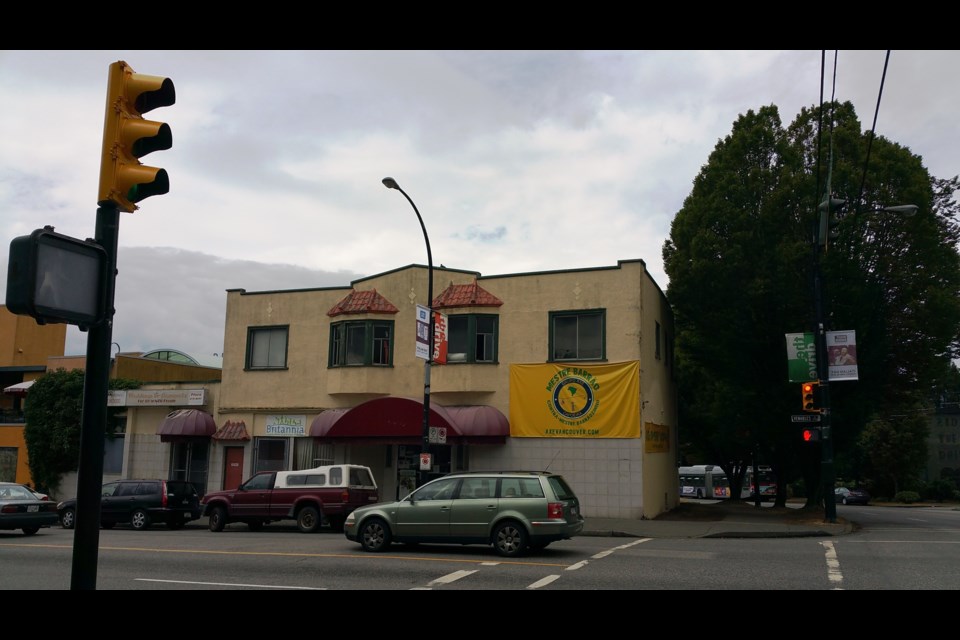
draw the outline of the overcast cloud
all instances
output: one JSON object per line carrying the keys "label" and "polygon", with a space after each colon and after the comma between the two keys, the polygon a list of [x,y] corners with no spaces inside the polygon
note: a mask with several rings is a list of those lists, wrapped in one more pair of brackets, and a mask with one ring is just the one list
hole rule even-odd
{"label": "overcast cloud", "polygon": [[[138,73],[170,77],[176,86],[176,104],[146,114],[172,127],[174,148],[146,156],[143,163],[168,170],[171,193],[144,200],[135,214],[121,213],[114,341],[125,352],[172,346],[203,359],[222,353],[226,289],[266,290],[348,285],[351,280],[413,264],[427,264],[420,223],[402,195],[381,185],[381,178],[392,175],[418,206],[429,234],[434,263],[485,275],[614,265],[620,260],[641,258],[664,291],[668,287],[660,254],[672,220],[717,141],[727,135],[740,114],[774,103],[785,125],[820,100],[821,51],[5,51],[0,54],[0,239],[6,255],[12,239],[47,225],[75,238],[93,237],[108,66],[123,59]],[[880,102],[875,133],[911,148],[937,178],[957,176],[960,138],[955,118],[960,90],[960,54],[956,51],[892,51]],[[853,102],[866,131],[873,125],[885,60],[885,51],[839,51],[835,97]],[[86,353],[86,334],[69,327],[66,354]],[[834,53],[828,52],[826,100],[830,98]],[[7,260],[0,267],[5,292]]]}

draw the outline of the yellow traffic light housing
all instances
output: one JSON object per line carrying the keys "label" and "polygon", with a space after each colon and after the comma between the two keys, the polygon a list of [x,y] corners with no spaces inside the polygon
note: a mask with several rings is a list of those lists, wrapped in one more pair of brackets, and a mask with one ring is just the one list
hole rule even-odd
{"label": "yellow traffic light housing", "polygon": [[172,148],[172,133],[168,124],[144,119],[141,115],[159,107],[169,106],[175,103],[175,89],[172,81],[166,78],[135,73],[123,60],[110,65],[105,115],[98,200],[100,204],[112,202],[122,211],[131,213],[137,209],[136,203],[150,196],[164,194],[169,191],[169,180],[166,170],[142,165],[140,158],[154,151]]}
{"label": "yellow traffic light housing", "polygon": [[801,384],[802,400],[802,409],[804,412],[819,413],[820,411],[818,397],[819,385],[819,381],[806,382]]}

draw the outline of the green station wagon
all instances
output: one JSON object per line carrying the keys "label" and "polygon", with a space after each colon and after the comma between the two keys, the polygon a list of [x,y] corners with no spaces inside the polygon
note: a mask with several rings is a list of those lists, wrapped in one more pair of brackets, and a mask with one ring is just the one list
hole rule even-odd
{"label": "green station wagon", "polygon": [[393,543],[439,543],[492,545],[498,554],[505,557],[517,557],[531,550],[542,550],[554,541],[569,539],[583,531],[583,521],[578,498],[562,476],[547,472],[523,471],[494,471],[451,474],[426,483],[401,500],[364,506],[356,509],[345,519],[344,532],[347,539],[358,542],[365,551],[382,552]]}

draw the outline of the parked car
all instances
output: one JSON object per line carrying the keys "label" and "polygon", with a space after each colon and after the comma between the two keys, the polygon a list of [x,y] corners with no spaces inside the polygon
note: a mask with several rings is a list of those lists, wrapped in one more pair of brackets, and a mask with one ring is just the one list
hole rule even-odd
{"label": "parked car", "polygon": [[40,528],[49,526],[58,522],[56,507],[54,503],[46,499],[41,499],[27,486],[18,483],[0,482],[0,530],[10,530],[21,529],[25,535],[32,535],[38,532]]}
{"label": "parked car", "polygon": [[835,489],[836,501],[845,505],[853,504],[868,505],[870,498],[869,494],[866,490],[860,489],[854,489],[843,487],[839,487]]}
{"label": "parked car", "polygon": [[548,472],[528,471],[510,471],[453,473],[426,483],[399,501],[374,504],[357,508],[348,515],[344,527],[344,535],[370,553],[384,551],[393,543],[443,543],[492,545],[498,554],[505,557],[514,557],[547,547],[552,542],[571,538],[582,531],[584,523],[578,498],[562,476]]}
{"label": "parked car", "polygon": [[[181,529],[185,523],[200,518],[200,497],[194,485],[188,481],[153,479],[132,479],[109,482],[103,485],[101,494],[100,515],[101,527],[108,529],[117,524],[130,524],[134,530],[142,530],[155,523],[163,523],[172,529]],[[56,508],[61,526],[67,529],[74,529],[76,514],[76,498],[59,502]]]}

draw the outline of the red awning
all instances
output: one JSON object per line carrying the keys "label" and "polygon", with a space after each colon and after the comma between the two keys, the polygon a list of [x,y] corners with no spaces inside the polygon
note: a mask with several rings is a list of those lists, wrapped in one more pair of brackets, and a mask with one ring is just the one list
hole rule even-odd
{"label": "red awning", "polygon": [[446,410],[453,419],[462,435],[469,437],[497,436],[502,437],[509,435],[509,423],[505,415],[494,407],[487,405],[470,405],[468,406],[446,406]]}
{"label": "red awning", "polygon": [[210,437],[216,433],[217,429],[212,415],[204,411],[193,409],[182,409],[170,412],[158,426],[157,432],[163,442],[171,442],[182,438],[197,437]]}
{"label": "red awning", "polygon": [[[322,412],[311,422],[310,435],[317,438],[342,442],[354,441],[370,443],[374,441],[393,444],[419,444],[423,442],[423,402],[419,399],[395,397],[385,397],[368,401],[350,409],[333,409]],[[485,443],[502,442],[509,433],[509,426],[506,417],[496,408],[487,406],[447,407],[430,403],[430,427],[439,427],[447,429],[447,443],[481,442]]]}
{"label": "red awning", "polygon": [[238,422],[228,421],[211,437],[216,440],[233,441],[245,441],[251,439],[245,427],[245,422],[241,421]]}

